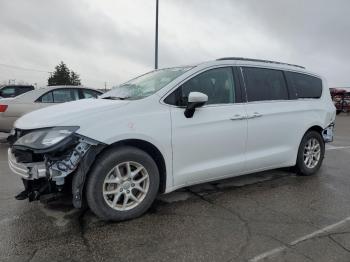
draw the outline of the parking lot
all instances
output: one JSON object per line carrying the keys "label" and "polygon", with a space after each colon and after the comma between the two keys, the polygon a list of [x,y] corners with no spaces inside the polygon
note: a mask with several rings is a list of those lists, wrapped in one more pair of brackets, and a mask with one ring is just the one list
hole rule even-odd
{"label": "parking lot", "polygon": [[64,201],[46,205],[36,202],[18,201],[13,198],[22,188],[20,178],[10,173],[7,163],[7,144],[0,144],[0,261],[185,261],[350,261],[350,176],[349,172],[350,148],[350,117],[345,115],[337,116],[335,141],[327,146],[324,164],[317,176],[307,177],[299,177],[287,170],[275,170],[192,187],[166,195],[160,196],[147,214],[137,219],[119,223],[108,223],[98,220],[89,210],[76,210]]}

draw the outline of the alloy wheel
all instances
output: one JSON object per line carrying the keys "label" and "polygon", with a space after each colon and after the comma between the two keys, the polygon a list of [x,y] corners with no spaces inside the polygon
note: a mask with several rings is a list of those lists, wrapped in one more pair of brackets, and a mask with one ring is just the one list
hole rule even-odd
{"label": "alloy wheel", "polygon": [[139,163],[131,161],[127,161],[119,164],[110,170],[106,176],[103,183],[103,195],[104,199],[109,206],[115,210],[120,211],[124,211],[132,209],[139,205],[143,200],[146,196],[149,189],[150,180],[149,175],[145,167]]}
{"label": "alloy wheel", "polygon": [[306,167],[311,169],[315,167],[316,167],[320,160],[321,152],[321,146],[318,140],[314,138],[310,138],[307,142],[304,148],[304,152],[303,157],[304,163],[306,166]]}

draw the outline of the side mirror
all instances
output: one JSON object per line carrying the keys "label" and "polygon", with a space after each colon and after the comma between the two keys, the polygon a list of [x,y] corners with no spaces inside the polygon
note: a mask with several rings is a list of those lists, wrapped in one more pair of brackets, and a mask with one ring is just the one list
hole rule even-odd
{"label": "side mirror", "polygon": [[189,96],[188,97],[188,103],[186,108],[184,114],[186,118],[192,118],[194,114],[196,108],[199,107],[203,106],[208,100],[208,96],[206,94],[199,92],[190,92]]}

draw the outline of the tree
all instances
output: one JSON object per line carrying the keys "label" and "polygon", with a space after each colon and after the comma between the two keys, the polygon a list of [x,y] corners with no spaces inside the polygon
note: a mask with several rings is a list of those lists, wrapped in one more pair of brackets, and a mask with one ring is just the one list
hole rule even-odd
{"label": "tree", "polygon": [[63,61],[61,61],[61,63],[55,67],[55,70],[48,79],[48,86],[65,85],[81,85],[81,81],[79,75],[73,71],[69,69]]}
{"label": "tree", "polygon": [[77,74],[73,71],[71,71],[70,77],[71,85],[81,85],[81,83],[79,75]]}

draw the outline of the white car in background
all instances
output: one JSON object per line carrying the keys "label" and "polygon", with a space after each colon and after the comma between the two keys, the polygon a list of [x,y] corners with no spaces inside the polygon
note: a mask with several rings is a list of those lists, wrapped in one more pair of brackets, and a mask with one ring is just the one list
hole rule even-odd
{"label": "white car in background", "polygon": [[62,104],[27,114],[16,122],[13,143],[8,152],[9,165],[12,171],[22,177],[25,189],[16,198],[34,200],[56,197],[65,192],[72,195],[72,204],[79,209],[85,202],[96,215],[106,220],[123,220],[137,217],[146,211],[159,193],[166,193],[191,185],[271,169],[294,166],[299,175],[314,175],[321,166],[325,152],[325,143],[332,140],[335,111],[326,82],[319,76],[299,66],[268,61],[238,58],[224,58],[192,66],[171,68],[153,71],[132,80],[108,92],[94,100],[84,100]]}
{"label": "white car in background", "polygon": [[49,86],[51,87],[40,88],[23,94],[13,98],[5,98],[0,100],[0,132],[9,132],[12,128],[15,121],[20,117],[25,114],[35,110],[56,104],[66,102],[87,98],[96,98],[103,93],[102,92],[92,89],[81,86]]}

